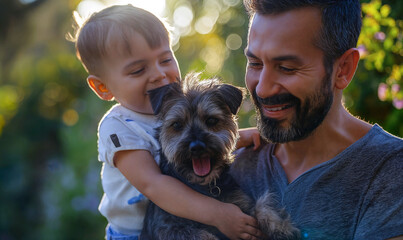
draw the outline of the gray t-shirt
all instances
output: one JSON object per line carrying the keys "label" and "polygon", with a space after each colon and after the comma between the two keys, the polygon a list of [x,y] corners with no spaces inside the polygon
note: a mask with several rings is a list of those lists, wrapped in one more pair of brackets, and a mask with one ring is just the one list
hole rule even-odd
{"label": "gray t-shirt", "polygon": [[303,239],[383,239],[403,235],[403,140],[387,133],[376,124],[372,129],[363,137],[332,159],[316,166],[301,175],[289,184],[282,166],[274,155],[274,144],[263,145],[259,151],[254,151],[250,148],[238,150],[235,163],[231,167],[232,174],[246,193],[256,199],[268,190],[274,193],[277,198],[280,207],[284,207],[291,216],[292,220],[300,230]]}

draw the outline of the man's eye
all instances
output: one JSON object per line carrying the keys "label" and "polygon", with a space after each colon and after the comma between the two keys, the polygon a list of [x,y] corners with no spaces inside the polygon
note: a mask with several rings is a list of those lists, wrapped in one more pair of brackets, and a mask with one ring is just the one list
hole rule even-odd
{"label": "man's eye", "polygon": [[284,72],[289,73],[291,73],[295,71],[297,69],[293,68],[290,68],[282,66],[279,66],[279,69]]}
{"label": "man's eye", "polygon": [[254,68],[258,68],[262,66],[262,63],[258,62],[248,62],[248,67]]}
{"label": "man's eye", "polygon": [[214,117],[210,117],[206,120],[206,124],[208,127],[212,127],[215,126],[218,122],[220,120]]}

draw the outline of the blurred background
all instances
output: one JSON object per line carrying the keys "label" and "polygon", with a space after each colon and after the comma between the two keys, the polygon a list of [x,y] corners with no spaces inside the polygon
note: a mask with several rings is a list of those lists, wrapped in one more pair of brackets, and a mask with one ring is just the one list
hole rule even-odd
{"label": "blurred background", "polygon": [[[77,11],[84,18],[90,14],[112,4],[131,4],[142,7],[167,20],[173,27],[173,46],[183,75],[189,71],[203,71],[203,77],[219,76],[229,83],[244,87],[244,76],[246,60],[243,54],[246,42],[248,20],[240,0],[135,0],[131,1],[71,0],[0,0],[0,240],[29,239],[103,239],[106,222],[98,212],[97,208],[102,195],[100,176],[101,165],[97,159],[96,131],[98,122],[104,113],[113,103],[100,101],[88,88],[85,80],[87,75],[75,55],[74,44],[66,40],[66,34],[73,33],[72,20],[73,11]],[[350,112],[371,123],[377,123],[392,134],[403,137],[403,67],[402,28],[403,0],[362,0],[363,27],[358,46],[361,54],[361,60],[355,78],[345,91],[344,102]],[[250,100],[245,100],[240,113],[240,127],[249,127],[255,124],[254,110]]]}

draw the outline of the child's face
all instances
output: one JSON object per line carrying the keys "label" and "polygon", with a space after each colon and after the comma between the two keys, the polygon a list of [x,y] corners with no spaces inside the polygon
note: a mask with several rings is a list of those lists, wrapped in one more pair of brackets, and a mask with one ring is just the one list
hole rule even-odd
{"label": "child's face", "polygon": [[105,73],[102,79],[108,89],[112,94],[117,102],[129,109],[133,111],[145,114],[153,114],[152,108],[147,91],[176,81],[180,78],[180,74],[177,61],[169,45],[168,41],[162,42],[161,46],[154,49],[150,48],[143,36],[139,34],[135,34],[132,39],[130,48],[132,53],[125,56],[120,55],[112,50],[108,59],[104,61],[104,65],[107,69],[104,70]]}

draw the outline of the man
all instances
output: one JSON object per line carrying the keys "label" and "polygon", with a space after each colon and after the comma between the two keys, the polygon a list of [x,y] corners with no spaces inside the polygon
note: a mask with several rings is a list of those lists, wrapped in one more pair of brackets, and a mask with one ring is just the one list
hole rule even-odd
{"label": "man", "polygon": [[376,125],[371,125],[353,116],[342,106],[342,92],[353,78],[359,59],[359,52],[355,47],[360,33],[361,23],[360,1],[356,0],[244,0],[245,5],[251,16],[247,47],[245,53],[248,60],[246,72],[246,85],[252,96],[257,111],[258,127],[262,137],[270,143],[265,144],[257,151],[247,148],[237,152],[237,160],[233,166],[233,172],[243,189],[255,199],[269,189],[276,196],[280,207],[284,207],[297,227],[301,230],[302,239],[384,239],[403,236],[403,140],[389,134]]}

